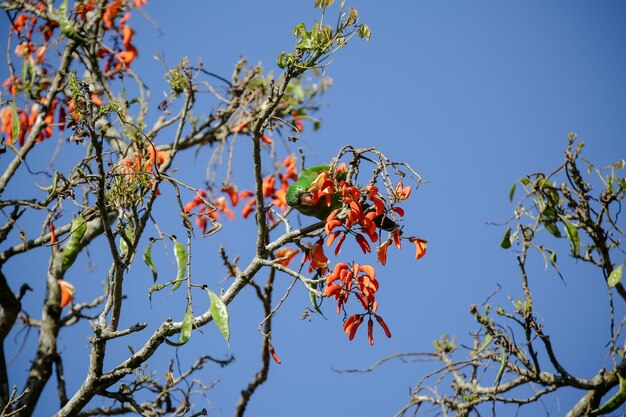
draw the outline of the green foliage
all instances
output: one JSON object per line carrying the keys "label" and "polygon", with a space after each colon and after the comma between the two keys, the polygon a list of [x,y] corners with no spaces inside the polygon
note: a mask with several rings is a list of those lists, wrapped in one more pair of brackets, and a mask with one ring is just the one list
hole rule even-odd
{"label": "green foliage", "polygon": [[456,343],[449,335],[445,334],[439,340],[433,341],[433,345],[436,351],[446,354],[452,353],[456,348]]}
{"label": "green foliage", "polygon": [[507,249],[511,247],[511,227],[508,227],[502,240],[501,245],[502,248]]}
{"label": "green foliage", "polygon": [[168,71],[165,77],[170,87],[172,92],[172,96],[175,98],[184,93],[191,90],[190,71],[189,66],[189,62],[187,58],[183,58],[176,68]]}
{"label": "green foliage", "polygon": [[[294,27],[293,33],[296,38],[296,43],[294,49],[291,53],[281,52],[277,59],[277,67],[282,68],[288,68],[299,74],[309,69],[318,67],[339,48],[346,46],[349,39],[356,35],[369,41],[371,34],[370,28],[364,24],[359,24],[359,17],[356,8],[351,8],[345,13],[343,1],[340,8],[340,15],[335,28],[327,24],[323,25],[323,14],[321,20],[315,22],[309,30],[304,23],[300,23]],[[317,0],[315,5],[323,10],[334,1],[322,0]]]}

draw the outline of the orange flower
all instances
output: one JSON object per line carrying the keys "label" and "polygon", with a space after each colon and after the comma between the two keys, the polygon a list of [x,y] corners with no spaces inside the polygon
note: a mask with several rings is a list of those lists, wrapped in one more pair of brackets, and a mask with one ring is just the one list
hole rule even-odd
{"label": "orange flower", "polygon": [[376,216],[382,215],[385,211],[385,205],[383,200],[378,194],[378,189],[376,186],[372,186],[368,185],[365,189],[368,195],[368,199],[374,203]]}
{"label": "orange flower", "polygon": [[375,317],[377,321],[385,333],[385,334],[388,338],[392,338],[391,333],[387,325],[381,316],[375,315]]}
{"label": "orange flower", "polygon": [[147,0],[133,0],[133,6],[137,8],[141,7],[143,4],[143,6],[147,6]]}
{"label": "orange flower", "polygon": [[305,259],[310,261],[310,265],[309,272],[311,272],[319,269],[322,275],[324,275],[328,266],[328,259],[325,255],[323,249],[323,240],[319,239],[312,247],[307,253]]}
{"label": "orange flower", "polygon": [[100,98],[98,94],[94,92],[90,96],[93,103],[94,104],[98,106],[102,106],[104,103],[104,101]]}
{"label": "orange flower", "polygon": [[379,262],[384,266],[386,264],[387,258],[387,249],[392,242],[391,240],[388,240],[383,243],[377,248],[377,253]]}
{"label": "orange flower", "polygon": [[34,50],[34,46],[32,42],[22,42],[16,46],[15,51],[15,55],[19,57],[29,57]]}
{"label": "orange flower", "polygon": [[232,185],[231,185],[227,187],[223,187],[221,191],[226,193],[229,197],[231,201],[231,203],[233,207],[237,206],[239,199],[238,190],[236,186]]}
{"label": "orange flower", "polygon": [[50,244],[53,245],[57,243],[57,238],[55,232],[55,228],[52,222],[49,224],[50,238]]}
{"label": "orange flower", "polygon": [[400,250],[401,250],[401,233],[400,229],[397,228],[392,231],[391,236],[393,240],[394,245]]}
{"label": "orange flower", "polygon": [[374,344],[373,331],[373,321],[370,316],[368,323],[368,340],[370,345],[372,345]]}
{"label": "orange flower", "polygon": [[290,248],[286,247],[287,248],[282,248],[276,251],[274,256],[278,259],[285,258],[276,262],[280,264],[281,265],[287,267],[292,261],[294,259],[295,255],[299,253],[299,250],[298,250],[294,248]]}
{"label": "orange flower", "polygon": [[132,49],[124,51],[119,52],[116,56],[118,63],[116,66],[116,71],[120,70],[124,67],[130,67],[131,62],[136,58],[137,54],[137,50],[133,47]]}
{"label": "orange flower", "polygon": [[20,109],[17,109],[16,112],[18,116],[19,128],[19,133],[18,138],[13,138],[13,109],[10,107],[4,107],[0,112],[0,132],[5,132],[7,136],[6,140],[8,144],[13,144],[14,140],[17,139],[22,147],[24,142],[26,133],[28,129],[28,118],[25,112]]}
{"label": "orange flower", "polygon": [[9,93],[13,95],[15,95],[17,90],[17,87],[20,83],[20,79],[16,76],[11,76],[3,81],[2,86],[5,89],[9,88],[8,89]]}
{"label": "orange flower", "polygon": [[250,199],[245,205],[242,210],[242,215],[245,219],[246,218],[255,210],[256,203],[255,199]]}
{"label": "orange flower", "polygon": [[[346,303],[350,295],[354,294],[367,312],[375,311],[377,307],[377,303],[375,299],[375,294],[379,286],[375,276],[375,271],[372,266],[355,264],[351,267],[344,263],[339,263],[335,265],[332,273],[326,278],[325,294],[329,297],[334,297],[337,302],[337,313],[339,314],[342,306]],[[356,284],[356,291],[352,290]]]}
{"label": "orange flower", "polygon": [[16,17],[12,26],[13,30],[17,33],[19,33],[24,27],[27,23],[29,18],[29,14],[21,14]]}
{"label": "orange flower", "polygon": [[249,123],[249,121],[246,121],[241,123],[233,129],[233,133],[236,134],[240,133]]}
{"label": "orange flower", "polygon": [[261,141],[267,144],[272,144],[273,142],[273,140],[266,135],[264,134],[262,134],[261,137]]}
{"label": "orange flower", "polygon": [[232,221],[236,220],[235,219],[234,213],[230,210],[226,201],[225,197],[221,197],[217,198],[214,203],[215,207],[220,211],[224,213]]}
{"label": "orange flower", "polygon": [[190,212],[191,210],[201,204],[203,204],[204,200],[202,200],[206,198],[206,193],[204,190],[200,189],[196,191],[197,195],[189,202],[184,206],[183,211],[186,213]]}
{"label": "orange flower", "polygon": [[240,199],[244,200],[254,195],[254,192],[250,190],[244,190],[239,193],[239,195]]}
{"label": "orange flower", "polygon": [[169,151],[159,151],[155,146],[151,145],[147,147],[147,151],[149,155],[150,163],[148,170],[155,166],[159,167],[160,166],[169,160]]}
{"label": "orange flower", "polygon": [[427,242],[426,240],[421,239],[413,237],[410,237],[409,240],[410,241],[414,243],[416,247],[416,251],[415,258],[417,260],[424,256],[426,254]]}
{"label": "orange flower", "polygon": [[76,5],[76,15],[83,19],[85,18],[87,13],[95,9],[95,0],[90,0],[86,3],[80,3]]}
{"label": "orange flower", "polygon": [[105,29],[111,29],[114,25],[113,21],[118,15],[120,11],[123,4],[122,0],[115,0],[105,5],[105,10],[103,14],[102,19],[105,24]]}
{"label": "orange flower", "polygon": [[392,207],[391,210],[392,210],[398,214],[399,216],[403,217],[405,213],[404,211],[405,210],[400,207]]}
{"label": "orange flower", "polygon": [[349,340],[352,341],[355,335],[358,328],[363,321],[364,315],[360,314],[354,314],[347,319],[344,323],[343,329],[345,333],[348,334]]}
{"label": "orange flower", "polygon": [[263,197],[269,197],[273,194],[275,189],[276,177],[273,175],[267,175],[263,180],[262,187],[263,193]]}
{"label": "orange flower", "polygon": [[36,60],[38,64],[42,64],[45,58],[45,54],[47,50],[47,46],[46,45],[42,45],[37,49],[36,54]]}
{"label": "orange flower", "polygon": [[270,342],[268,349],[273,359],[276,363],[281,364],[281,361],[277,355],[274,348],[272,344]]}
{"label": "orange flower", "polygon": [[129,26],[125,25],[122,29],[122,42],[125,48],[128,49],[131,44],[132,39],[134,35],[134,30]]}
{"label": "orange flower", "polygon": [[123,29],[126,25],[131,16],[131,12],[127,12],[120,20],[118,25],[120,29]]}
{"label": "orange flower", "polygon": [[60,288],[61,296],[60,303],[60,307],[62,308],[68,305],[73,299],[74,294],[75,290],[74,286],[68,282],[60,279],[56,281]]}
{"label": "orange flower", "polygon": [[303,130],[303,124],[299,115],[297,111],[293,110],[290,114],[294,117],[294,124],[298,132],[302,132]]}
{"label": "orange flower", "polygon": [[283,161],[283,165],[285,166],[286,170],[285,178],[288,179],[296,180],[298,178],[297,174],[296,169],[297,158],[295,154],[289,154]]}
{"label": "orange flower", "polygon": [[283,211],[287,209],[286,196],[286,191],[281,189],[282,190],[276,190],[274,193],[274,198],[272,202],[273,205],[278,207]]}
{"label": "orange flower", "polygon": [[357,242],[362,250],[364,254],[371,252],[371,248],[369,244],[365,238],[362,234],[357,233],[356,235],[355,233],[355,238]]}
{"label": "orange flower", "polygon": [[69,100],[68,105],[68,111],[72,117],[74,121],[78,121],[79,120],[81,115],[80,110],[80,109],[84,107],[84,103],[81,103],[79,100],[78,106],[74,99],[73,98]]}
{"label": "orange flower", "polygon": [[326,202],[327,206],[331,206],[331,198],[335,191],[335,181],[329,177],[328,171],[322,171],[314,181],[307,191],[310,192],[314,192],[314,195],[312,203],[314,205],[322,198],[326,198]]}
{"label": "orange flower", "polygon": [[403,188],[403,183],[401,180],[396,186],[395,191],[395,195],[398,200],[405,200],[410,196],[411,192],[411,187],[407,186]]}

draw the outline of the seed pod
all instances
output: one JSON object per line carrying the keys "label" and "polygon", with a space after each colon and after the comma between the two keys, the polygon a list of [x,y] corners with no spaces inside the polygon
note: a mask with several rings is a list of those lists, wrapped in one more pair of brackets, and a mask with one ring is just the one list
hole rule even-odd
{"label": "seed pod", "polygon": [[172,292],[179,288],[183,281],[185,276],[186,263],[187,259],[187,253],[185,247],[180,242],[176,241],[174,243],[174,252],[177,263],[178,270],[176,279],[172,287]]}
{"label": "seed pod", "polygon": [[80,214],[72,221],[69,238],[63,250],[62,267],[63,272],[67,271],[75,261],[80,250],[80,241],[86,232],[87,228],[86,222]]}

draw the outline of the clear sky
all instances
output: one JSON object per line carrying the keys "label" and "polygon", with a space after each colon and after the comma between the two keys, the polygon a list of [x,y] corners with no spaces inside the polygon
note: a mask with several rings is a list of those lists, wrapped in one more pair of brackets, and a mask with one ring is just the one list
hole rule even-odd
{"label": "clear sky", "polygon": [[[388,340],[379,332],[374,347],[369,347],[363,332],[349,343],[331,302],[324,306],[328,320],[315,316],[309,321],[299,319],[309,302],[305,290],[297,288],[276,317],[272,341],[284,363],[271,366],[269,381],[259,389],[249,405],[247,416],[391,416],[409,400],[408,391],[431,366],[418,363],[390,363],[369,374],[336,374],[331,368],[363,368],[392,353],[432,350],[432,341],[447,333],[459,336],[459,342],[470,343],[469,332],[476,329],[468,312],[469,304],[480,303],[500,284],[503,288],[493,303],[506,305],[520,294],[514,253],[498,247],[505,228],[487,224],[507,222],[513,211],[507,195],[513,182],[526,173],[553,170],[561,163],[568,132],[575,131],[587,145],[585,155],[599,167],[626,157],[626,3],[619,1],[408,1],[354,2],[364,22],[372,28],[371,42],[355,41],[339,53],[326,72],[335,82],[321,102],[322,129],[304,131],[302,145],[310,164],[327,162],[345,143],[360,147],[376,146],[394,160],[408,161],[427,181],[408,201],[405,229],[429,240],[428,255],[416,263],[412,250],[391,253],[387,267],[379,269],[381,313],[390,326],[394,337]],[[293,46],[292,28],[301,21],[309,25],[318,15],[311,1],[151,2],[144,11],[159,24],[159,30],[136,12],[131,21],[140,55],[133,67],[153,89],[153,109],[161,96],[163,66],[151,58],[160,51],[170,67],[187,55],[192,63],[200,57],[208,70],[228,77],[240,55],[274,70],[277,55]],[[609,340],[607,295],[601,277],[577,265],[565,267],[565,286],[551,270],[543,271],[543,261],[537,257],[530,280],[537,294],[536,306],[556,346],[564,350],[562,364],[588,378],[602,367],[611,367],[603,348]],[[177,351],[183,364],[202,352],[218,357],[233,354],[237,361],[224,369],[209,365],[201,374],[205,382],[220,381],[208,394],[211,416],[232,415],[239,394],[260,366],[260,337],[256,329],[263,310],[250,290],[231,303],[232,337],[229,350],[213,327],[194,333],[190,343]],[[241,249],[243,263],[252,254],[252,230],[227,224],[221,233],[199,244],[202,255],[194,258],[194,269],[214,290],[227,285],[216,250],[222,242],[233,255]],[[72,271],[79,301],[98,294],[109,264],[92,249],[93,273],[85,258]],[[88,345],[84,327],[61,334],[60,349],[77,361],[69,370],[68,385],[75,388],[82,382]],[[38,268],[18,257],[6,266],[6,275],[20,283],[45,273],[45,260]],[[154,314],[183,317],[183,294],[154,296]],[[126,281],[126,291],[145,292],[151,283],[147,272],[138,261]],[[188,181],[203,184],[208,152],[202,152],[182,170]],[[22,383],[35,338],[32,334],[27,347],[10,366],[11,375]],[[570,392],[543,404],[554,415],[563,415],[578,398]],[[145,300],[128,306],[127,326],[150,308]],[[51,383],[38,415],[45,416],[58,405]],[[161,370],[175,349],[164,346],[151,363]],[[44,289],[37,289],[25,309],[37,316]],[[175,212],[157,214],[162,223],[176,229],[180,221]],[[110,364],[127,353],[126,341],[108,358]],[[277,299],[291,280],[280,277],[277,284]],[[16,354],[16,345],[7,347],[9,358]],[[245,174],[251,169],[242,162],[238,169]],[[559,262],[572,264],[563,251]],[[0,68],[1,79],[6,78],[6,68]],[[514,408],[500,415],[516,415]],[[0,44],[7,44],[3,29]],[[553,246],[567,249],[561,241]]]}

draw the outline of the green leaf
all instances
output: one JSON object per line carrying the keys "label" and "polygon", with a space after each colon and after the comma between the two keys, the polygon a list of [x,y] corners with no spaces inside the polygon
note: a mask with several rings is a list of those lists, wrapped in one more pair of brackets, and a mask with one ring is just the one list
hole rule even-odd
{"label": "green leaf", "polygon": [[183,281],[185,277],[186,264],[187,260],[187,253],[185,247],[180,242],[176,241],[174,243],[174,253],[177,263],[178,270],[176,280],[172,287],[172,292],[179,288]]}
{"label": "green leaf", "polygon": [[294,35],[298,37],[300,40],[296,46],[297,49],[313,49],[313,39],[312,32],[307,31],[304,23],[299,23],[294,29]]}
{"label": "green leaf", "polygon": [[368,25],[364,24],[362,24],[359,30],[359,37],[361,38],[365,38],[367,42],[368,40],[369,42],[371,35],[371,31]]}
{"label": "green leaf", "polygon": [[287,65],[287,58],[288,54],[284,51],[280,53],[277,59],[277,66],[282,69],[284,69]]}
{"label": "green leaf", "polygon": [[315,0],[315,8],[319,8],[322,9],[331,5],[334,3],[334,0]]}
{"label": "green leaf", "polygon": [[192,330],[193,324],[193,318],[191,306],[191,303],[188,303],[186,312],[182,322],[180,337],[178,342],[173,342],[165,338],[165,342],[171,346],[181,346],[185,344],[190,338]]}
{"label": "green leaf", "polygon": [[520,181],[524,186],[528,186],[532,183],[531,182],[527,177],[522,177],[520,180]]}
{"label": "green leaf", "polygon": [[12,137],[14,142],[17,141],[20,131],[20,127],[15,100],[13,100],[12,103]]}
{"label": "green leaf", "polygon": [[622,278],[622,275],[623,263],[616,268],[612,271],[608,278],[608,283],[609,287],[614,287],[620,282]]}
{"label": "green leaf", "polygon": [[511,188],[509,194],[509,201],[512,202],[515,194],[517,182],[515,182]]}
{"label": "green leaf", "polygon": [[154,242],[154,240],[150,240],[150,241],[146,247],[146,248],[143,255],[143,260],[145,264],[149,267],[152,272],[153,276],[153,282],[156,282],[158,273],[151,256],[151,251],[152,245]]}
{"label": "green leaf", "polygon": [[558,228],[555,224],[555,223],[547,221],[544,221],[544,228],[554,236],[558,238],[561,238],[562,236]]}
{"label": "green leaf", "polygon": [[502,248],[507,249],[511,247],[511,227],[508,227],[502,240],[501,245]]}
{"label": "green leaf", "polygon": [[207,288],[206,289],[210,299],[210,310],[213,320],[227,343],[229,342],[230,336],[229,319],[229,315],[226,304],[222,300],[217,294]]}
{"label": "green leaf", "polygon": [[565,232],[567,237],[570,241],[572,249],[574,256],[580,256],[580,239],[577,228],[566,218],[562,216],[560,216],[564,224],[565,228]]}
{"label": "green leaf", "polygon": [[479,348],[476,353],[477,354],[481,353],[483,350],[487,348],[489,344],[493,341],[493,338],[491,334],[487,334],[485,337],[484,341],[481,344]]}

